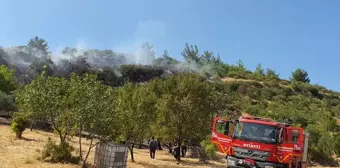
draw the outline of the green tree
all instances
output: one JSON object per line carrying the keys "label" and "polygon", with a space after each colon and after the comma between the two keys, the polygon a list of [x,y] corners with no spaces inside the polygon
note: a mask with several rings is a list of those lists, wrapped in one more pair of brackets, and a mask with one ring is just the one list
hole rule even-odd
{"label": "green tree", "polygon": [[54,130],[58,134],[61,143],[65,142],[67,136],[70,132],[73,125],[74,120],[71,116],[72,114],[69,110],[67,89],[69,88],[69,84],[66,79],[55,77],[46,77],[45,71],[43,73],[30,83],[16,93],[16,101],[18,105],[20,112],[27,113],[28,116],[34,120],[39,120],[47,122],[51,124]]}
{"label": "green tree", "polygon": [[[93,144],[93,140],[96,136],[100,141],[113,140],[119,129],[119,121],[114,108],[114,92],[112,88],[107,86],[102,85],[97,79],[95,75],[86,74],[82,77],[72,74],[71,77],[70,82],[68,102],[72,115],[75,120],[74,125],[74,129],[78,130],[79,142],[79,152],[80,158],[82,162],[82,167],[85,167],[85,164],[91,150],[96,144]],[[90,145],[84,158],[82,152],[82,136],[85,131],[87,133],[86,138],[90,140]]]}
{"label": "green tree", "polygon": [[258,64],[256,68],[254,73],[256,74],[254,75],[260,76],[264,76],[265,75],[264,70],[265,69],[263,69],[261,64]]}
{"label": "green tree", "polygon": [[17,110],[16,106],[14,101],[15,99],[14,95],[10,94],[9,95],[2,91],[0,91],[0,111],[7,112],[8,112],[8,116],[10,116],[10,113]]}
{"label": "green tree", "polygon": [[187,43],[185,45],[184,51],[183,49],[182,55],[185,61],[189,64],[195,64],[200,65],[201,63],[200,57],[198,49],[199,48],[195,45],[196,46],[190,45]]}
{"label": "green tree", "polygon": [[38,53],[40,52],[44,55],[42,56],[46,56],[48,55],[48,51],[49,47],[48,46],[48,42],[44,39],[37,36],[36,36],[32,38],[31,38],[28,43],[27,46],[35,50],[37,54]]}
{"label": "green tree", "polygon": [[278,80],[279,78],[279,74],[277,74],[275,70],[268,68],[266,70],[266,77],[270,80]]}
{"label": "green tree", "polygon": [[180,62],[174,58],[173,58],[170,56],[169,55],[167,50],[165,50],[162,56],[166,61],[168,64],[177,64]]}
{"label": "green tree", "polygon": [[206,135],[208,135],[211,128],[211,122],[213,115],[217,110],[213,102],[211,93],[214,93],[211,86],[199,76],[191,74],[181,74],[170,77],[162,82],[160,87],[162,88],[163,92],[157,102],[157,106],[158,116],[157,115],[158,128],[166,135],[170,135],[175,136],[168,139],[177,139],[178,145],[181,146],[182,140],[187,139],[200,141],[204,139]]}
{"label": "green tree", "polygon": [[28,129],[29,124],[27,116],[25,113],[20,113],[16,112],[18,113],[14,113],[13,120],[11,124],[11,127],[12,131],[16,133],[16,137],[20,139],[21,137],[22,139],[22,134],[27,127]]}
{"label": "green tree", "polygon": [[116,108],[121,117],[121,121],[123,122],[122,126],[122,136],[128,143],[128,147],[130,151],[132,161],[134,161],[133,150],[135,143],[140,143],[145,139],[148,132],[151,129],[150,124],[154,121],[156,116],[155,111],[156,98],[154,94],[146,87],[133,85],[132,83],[128,83],[123,86],[117,90],[116,104]]}
{"label": "green tree", "polygon": [[219,54],[216,58],[213,53],[208,51],[205,51],[200,57],[201,62],[200,73],[201,75],[206,77],[209,78],[218,79],[218,78],[226,76],[227,72],[227,71],[224,64],[221,60],[219,56]]}
{"label": "green tree", "polygon": [[157,65],[161,66],[172,65],[177,64],[180,62],[174,58],[170,57],[168,51],[166,50],[164,50],[162,57],[159,57],[154,60],[154,64]]}
{"label": "green tree", "polygon": [[16,89],[16,85],[14,79],[14,71],[13,69],[9,70],[5,65],[1,65],[0,68],[0,90],[8,94],[15,90]]}
{"label": "green tree", "polygon": [[292,74],[291,80],[294,81],[302,82],[307,83],[311,82],[310,81],[309,77],[308,76],[308,72],[304,70],[298,68],[298,69],[295,70]]}
{"label": "green tree", "polygon": [[236,64],[240,71],[246,71],[246,68],[242,60],[238,60],[237,63],[238,64]]}

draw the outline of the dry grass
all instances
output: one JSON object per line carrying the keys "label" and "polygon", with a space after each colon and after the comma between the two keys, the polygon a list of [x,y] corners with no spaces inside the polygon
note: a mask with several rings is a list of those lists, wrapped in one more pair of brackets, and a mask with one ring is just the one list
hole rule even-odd
{"label": "dry grass", "polygon": [[[244,82],[252,82],[256,80],[246,79],[242,79],[227,77],[224,78],[221,78],[221,81],[226,82],[239,82],[237,81]],[[262,82],[258,82],[262,84],[264,83]]]}
{"label": "dry grass", "polygon": [[[0,167],[3,168],[72,168],[79,168],[79,165],[65,164],[58,164],[42,162],[38,160],[39,157],[45,143],[50,136],[54,140],[58,141],[58,137],[51,133],[40,131],[35,130],[31,131],[28,130],[23,133],[24,138],[20,140],[16,139],[14,134],[11,131],[9,126],[0,125]],[[219,162],[212,161],[207,164],[200,163],[197,159],[184,158],[180,165],[176,165],[174,158],[165,151],[156,151],[156,159],[151,161],[148,150],[143,150],[135,149],[134,153],[135,155],[135,162],[130,162],[130,153],[129,155],[128,168],[198,168],[225,168],[227,164],[223,161]],[[78,156],[78,141],[77,137],[69,138],[69,143],[75,148],[75,152]],[[89,156],[88,163],[93,163],[94,155],[94,149]],[[83,145],[86,150],[90,142],[83,140]]]}
{"label": "dry grass", "polygon": [[[12,133],[9,126],[0,125],[0,167],[3,168],[72,168],[78,168],[81,166],[69,164],[55,164],[42,162],[38,160],[39,157],[45,143],[49,137],[58,142],[58,137],[51,133],[40,131],[35,130],[31,131],[28,130],[23,133],[23,139],[16,139],[14,133]],[[225,163],[213,162],[206,164],[201,163],[196,159],[183,158],[181,165],[176,165],[175,159],[165,151],[156,151],[156,160],[151,160],[149,154],[148,150],[144,150],[134,149],[135,158],[135,162],[130,162],[130,153],[129,156],[128,168],[174,168],[178,167],[199,168],[212,168],[210,167],[220,168],[225,167]],[[79,153],[78,141],[77,137],[69,138],[69,142],[75,149],[75,155]],[[94,148],[89,156],[88,163],[93,163],[94,155]],[[83,139],[83,149],[87,150],[89,143],[90,142]]]}
{"label": "dry grass", "polygon": [[[40,131],[25,131],[23,134],[23,139],[19,140],[15,138],[15,134],[11,132],[10,127],[8,126],[0,125],[0,168],[18,168],[16,167],[24,168],[75,168],[79,166],[67,164],[53,164],[40,162],[38,159],[45,143],[50,136],[54,140],[58,140],[56,136],[51,133],[44,132]],[[75,147],[77,147],[75,141],[70,143]]]}

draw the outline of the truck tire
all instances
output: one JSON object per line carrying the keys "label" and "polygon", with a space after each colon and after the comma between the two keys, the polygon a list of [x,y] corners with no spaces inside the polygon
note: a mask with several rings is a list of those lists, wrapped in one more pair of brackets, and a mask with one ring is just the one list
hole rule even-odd
{"label": "truck tire", "polygon": [[297,168],[302,168],[302,162],[298,162]]}

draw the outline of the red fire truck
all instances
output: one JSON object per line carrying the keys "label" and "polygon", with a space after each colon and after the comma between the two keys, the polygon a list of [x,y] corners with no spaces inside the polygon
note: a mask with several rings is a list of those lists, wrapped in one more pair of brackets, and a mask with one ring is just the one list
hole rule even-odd
{"label": "red fire truck", "polygon": [[210,142],[215,144],[220,151],[226,155],[227,164],[229,168],[236,167],[265,168],[303,168],[307,167],[307,160],[308,140],[309,134],[305,132],[303,128],[294,127],[288,124],[280,123],[270,119],[248,116],[242,116],[237,120],[231,120],[215,117],[212,130],[212,134]]}

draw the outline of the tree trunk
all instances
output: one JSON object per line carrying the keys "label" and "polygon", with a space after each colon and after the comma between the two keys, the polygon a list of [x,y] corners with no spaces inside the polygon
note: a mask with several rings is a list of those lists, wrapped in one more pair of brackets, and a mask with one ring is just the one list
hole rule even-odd
{"label": "tree trunk", "polygon": [[16,134],[16,138],[21,139],[22,137],[22,133],[24,132],[20,131],[17,131]]}
{"label": "tree trunk", "polygon": [[81,140],[82,136],[81,131],[82,133],[82,127],[80,127],[79,132],[79,154],[80,160],[83,160],[82,153],[82,144]]}
{"label": "tree trunk", "polygon": [[[181,141],[182,135],[181,137],[182,133],[181,135],[182,131],[182,127],[180,126],[178,130],[178,139],[177,143],[179,150],[180,153],[181,149]],[[178,160],[178,164],[181,160],[181,154],[179,154]]]}
{"label": "tree trunk", "polygon": [[168,149],[168,152],[171,153],[172,153],[172,146],[171,142],[168,144],[164,144],[164,147],[165,145]]}
{"label": "tree trunk", "polygon": [[65,141],[63,137],[62,133],[58,128],[57,130],[55,126],[54,128],[57,132],[59,136],[60,140],[60,143],[66,142]]}
{"label": "tree trunk", "polygon": [[[181,151],[181,142],[182,141],[178,140],[178,144],[179,152]],[[181,154],[179,154],[178,161],[179,163],[181,160]]]}
{"label": "tree trunk", "polygon": [[140,149],[142,149],[142,143],[144,142],[140,141],[139,148]]}
{"label": "tree trunk", "polygon": [[68,136],[67,132],[66,132],[63,137],[63,142],[67,141],[66,140],[67,134]]}
{"label": "tree trunk", "polygon": [[60,143],[64,142],[63,139],[63,137],[61,133],[59,133]]}
{"label": "tree trunk", "polygon": [[133,153],[134,143],[132,143],[130,147],[128,147],[130,151],[131,157],[132,162],[134,162],[134,157]]}
{"label": "tree trunk", "polygon": [[82,168],[86,168],[86,162],[88,158],[90,152],[93,146],[92,145],[93,141],[93,137],[91,137],[91,139],[90,143],[89,148],[86,155],[84,160],[83,161],[81,166]]}
{"label": "tree trunk", "polygon": [[34,122],[33,119],[31,119],[29,120],[30,124],[30,131],[32,131],[34,126]]}

